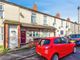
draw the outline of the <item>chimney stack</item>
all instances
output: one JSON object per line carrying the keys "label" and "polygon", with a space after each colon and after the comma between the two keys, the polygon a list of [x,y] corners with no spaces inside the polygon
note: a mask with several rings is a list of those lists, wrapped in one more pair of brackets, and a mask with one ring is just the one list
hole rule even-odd
{"label": "chimney stack", "polygon": [[70,18],[66,18],[68,19],[66,20],[70,22]]}
{"label": "chimney stack", "polygon": [[37,6],[38,5],[34,4],[33,9],[35,11],[37,11]]}
{"label": "chimney stack", "polygon": [[58,18],[60,18],[60,13],[57,13],[56,16]]}

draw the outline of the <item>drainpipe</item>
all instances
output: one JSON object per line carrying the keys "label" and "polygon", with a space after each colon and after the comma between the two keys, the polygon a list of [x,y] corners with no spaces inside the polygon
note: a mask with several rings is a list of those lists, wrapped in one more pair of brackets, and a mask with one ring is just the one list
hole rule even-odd
{"label": "drainpipe", "polygon": [[21,32],[20,21],[20,6],[19,8],[19,19],[18,30],[18,48],[20,48],[20,44],[21,38]]}

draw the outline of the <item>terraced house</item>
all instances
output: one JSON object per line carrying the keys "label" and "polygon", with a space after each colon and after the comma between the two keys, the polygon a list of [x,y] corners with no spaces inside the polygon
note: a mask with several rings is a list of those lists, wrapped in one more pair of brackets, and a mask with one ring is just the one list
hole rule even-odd
{"label": "terraced house", "polygon": [[37,37],[48,37],[59,36],[63,36],[68,35],[74,33],[72,34],[77,33],[79,32],[77,30],[75,33],[75,27],[76,29],[79,25],[79,24],[72,22],[69,18],[65,19],[63,19],[61,18],[59,13],[58,13],[54,16],[41,12],[36,9],[38,9],[36,4],[34,4],[33,9],[32,9],[22,6],[19,5],[11,2],[5,1],[1,1],[0,4],[0,44],[3,44],[5,48],[13,48],[20,47],[24,45],[34,38]]}

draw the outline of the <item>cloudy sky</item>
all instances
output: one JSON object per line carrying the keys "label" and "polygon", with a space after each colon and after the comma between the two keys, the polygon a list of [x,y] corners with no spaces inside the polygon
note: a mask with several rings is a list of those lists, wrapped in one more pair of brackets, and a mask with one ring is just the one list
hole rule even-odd
{"label": "cloudy sky", "polygon": [[66,19],[67,17],[71,18],[72,21],[77,21],[78,17],[77,16],[78,14],[77,7],[80,6],[80,0],[10,0],[8,1],[13,2],[20,5],[25,6],[29,8],[33,8],[32,7],[35,2],[38,6],[38,11],[44,12],[54,16],[54,14],[55,16],[57,12],[58,14],[58,11],[61,15],[61,19],[62,18]]}

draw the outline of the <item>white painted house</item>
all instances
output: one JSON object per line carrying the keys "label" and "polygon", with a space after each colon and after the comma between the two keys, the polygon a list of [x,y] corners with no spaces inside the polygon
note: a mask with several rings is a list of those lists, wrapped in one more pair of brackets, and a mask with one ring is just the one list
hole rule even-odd
{"label": "white painted house", "polygon": [[[50,15],[39,11],[37,9],[37,5],[35,4],[33,8],[33,9],[28,8],[23,6],[18,5],[14,3],[6,1],[1,1],[0,4],[0,44],[2,44],[6,47],[4,48],[14,48],[19,47],[26,44],[27,43],[29,43],[30,39],[28,38],[43,37],[48,37],[59,36],[63,36],[71,34],[75,32],[74,28],[70,28],[75,26],[77,30],[77,26],[80,24],[75,24],[72,22],[67,21],[67,19],[63,19],[61,18],[59,13],[55,16]],[[77,31],[76,32],[77,34]]]}

